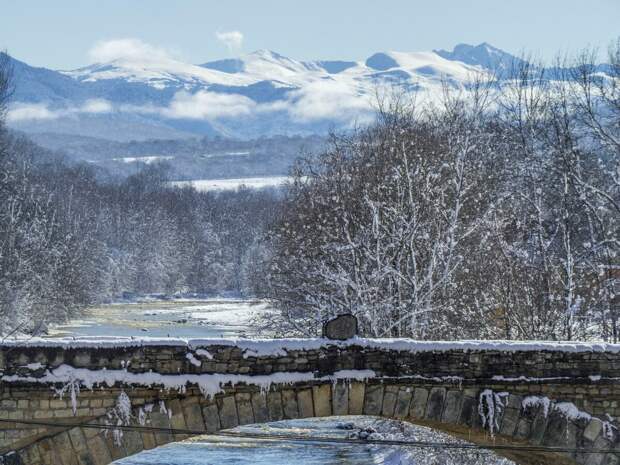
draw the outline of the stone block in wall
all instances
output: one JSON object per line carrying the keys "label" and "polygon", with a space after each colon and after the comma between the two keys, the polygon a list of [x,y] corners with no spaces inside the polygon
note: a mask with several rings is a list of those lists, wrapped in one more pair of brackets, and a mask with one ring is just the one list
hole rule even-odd
{"label": "stone block in wall", "polygon": [[183,411],[187,428],[194,431],[205,431],[205,422],[203,418],[202,410],[200,406],[198,397],[189,397],[181,400],[181,407]]}
{"label": "stone block in wall", "polygon": [[297,402],[299,418],[310,418],[316,416],[315,409],[315,405],[313,399],[313,394],[312,389],[302,389],[297,392]]}
{"label": "stone block in wall", "polygon": [[283,390],[282,393],[282,397],[283,415],[284,419],[294,419],[299,418],[299,414],[295,390]]}
{"label": "stone block in wall", "polygon": [[339,382],[332,384],[332,406],[334,415],[349,415],[349,400],[348,402],[349,395],[348,386],[346,382]]}
{"label": "stone block in wall", "polygon": [[361,415],[363,411],[365,392],[365,383],[355,381],[350,383],[348,387],[349,395],[348,399],[349,411],[349,415]]}
{"label": "stone block in wall", "polygon": [[158,445],[164,445],[174,441],[174,439],[171,433],[165,430],[171,428],[170,421],[167,413],[160,412],[154,412],[150,414],[151,426],[158,428],[162,428],[164,430],[162,431],[155,432],[155,440]]}
{"label": "stone block in wall", "polygon": [[384,387],[384,393],[381,412],[382,416],[387,417],[393,417],[396,405],[397,396],[398,396],[399,387],[394,385]]}
{"label": "stone block in wall", "polygon": [[380,415],[382,410],[383,397],[383,393],[384,389],[383,385],[367,385],[366,387],[364,401],[364,408],[363,413],[366,415]]}
{"label": "stone block in wall", "polygon": [[208,433],[214,433],[220,429],[220,422],[218,409],[214,400],[202,406],[202,412],[205,424],[205,428]]}
{"label": "stone block in wall", "polygon": [[239,425],[239,421],[237,413],[236,405],[234,396],[230,395],[226,395],[216,399],[220,421],[221,428],[226,429],[233,428]]}
{"label": "stone block in wall", "polygon": [[144,446],[141,433],[138,431],[128,431],[123,432],[123,445],[128,456],[136,454],[144,450]]}
{"label": "stone block in wall", "polygon": [[105,441],[102,436],[99,434],[88,440],[87,445],[94,465],[109,465],[112,460],[112,458],[108,449]]}
{"label": "stone block in wall", "polygon": [[463,395],[461,390],[448,390],[445,400],[445,404],[441,419],[442,422],[447,423],[457,423],[459,417],[461,412],[461,404]]}
{"label": "stone block in wall", "polygon": [[62,464],[65,465],[79,465],[78,459],[74,451],[71,443],[70,438],[67,432],[63,432],[56,435],[52,438]]}
{"label": "stone block in wall", "polygon": [[421,388],[415,388],[414,390],[411,404],[409,414],[413,418],[424,418],[426,413],[426,409],[428,401],[428,397],[429,393],[427,389]]}
{"label": "stone block in wall", "polygon": [[278,421],[284,419],[283,405],[282,400],[282,396],[280,392],[275,392],[271,391],[267,393],[267,404],[269,415],[269,419],[272,421]]}
{"label": "stone block in wall", "polygon": [[394,413],[395,418],[399,418],[401,419],[405,418],[409,415],[409,411],[411,400],[413,396],[413,388],[409,387],[400,387],[397,397]]}
{"label": "stone block in wall", "polygon": [[251,396],[251,405],[254,416],[255,421],[258,423],[268,422],[270,418],[268,409],[267,404],[267,394],[263,392],[253,392]]}
{"label": "stone block in wall", "polygon": [[319,417],[324,417],[332,415],[331,396],[331,384],[321,384],[323,385],[313,386],[312,389],[314,409],[314,416]]}
{"label": "stone block in wall", "polygon": [[[167,409],[169,413],[171,428],[183,430],[187,429],[187,425],[185,421],[184,413],[182,408],[180,400],[176,399],[171,399],[166,402]],[[189,437],[187,434],[173,434],[175,441],[183,440]]]}
{"label": "stone block in wall", "polygon": [[235,398],[237,409],[239,424],[242,425],[250,424],[254,423],[254,416],[251,401],[251,393],[246,392],[235,394]]}
{"label": "stone block in wall", "polygon": [[426,414],[425,418],[432,420],[439,421],[441,418],[444,407],[444,403],[446,394],[446,389],[439,387],[435,387],[430,390]]}

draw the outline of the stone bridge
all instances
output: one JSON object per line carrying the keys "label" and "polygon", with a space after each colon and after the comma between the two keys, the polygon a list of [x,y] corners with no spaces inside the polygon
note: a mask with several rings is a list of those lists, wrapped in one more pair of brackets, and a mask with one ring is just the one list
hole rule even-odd
{"label": "stone bridge", "polygon": [[[43,465],[103,465],[132,454],[203,432],[211,433],[239,425],[305,417],[363,414],[393,418],[427,426],[479,444],[533,445],[567,450],[502,450],[502,454],[520,464],[620,464],[620,445],[616,423],[620,416],[620,345],[550,344],[486,342],[419,342],[407,340],[373,340],[357,338],[345,341],[322,339],[240,340],[112,339],[33,340],[0,344],[0,454],[6,464]],[[122,432],[109,430],[109,424],[144,427]]]}

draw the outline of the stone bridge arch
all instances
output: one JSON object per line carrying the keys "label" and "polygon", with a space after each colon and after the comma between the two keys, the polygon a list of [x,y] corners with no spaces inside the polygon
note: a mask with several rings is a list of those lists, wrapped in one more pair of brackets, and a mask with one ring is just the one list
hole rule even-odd
{"label": "stone bridge arch", "polygon": [[[556,447],[587,450],[608,450],[605,454],[513,451],[501,453],[521,464],[620,464],[620,445],[615,420],[620,412],[620,347],[608,345],[570,345],[490,343],[420,343],[412,341],[369,340],[334,341],[318,340],[240,341],[119,340],[105,342],[71,341],[32,341],[26,344],[10,343],[3,345],[0,360],[0,444],[5,463],[31,465],[103,465],[132,454],[187,437],[183,434],[171,434],[170,429],[211,433],[239,425],[288,419],[342,415],[370,415],[403,420],[430,427],[479,444],[494,443]],[[127,424],[155,426],[161,431],[126,431],[118,444],[113,435],[83,425],[117,423],[119,399],[131,402],[131,417]],[[47,426],[39,423],[62,423],[63,427]]]}

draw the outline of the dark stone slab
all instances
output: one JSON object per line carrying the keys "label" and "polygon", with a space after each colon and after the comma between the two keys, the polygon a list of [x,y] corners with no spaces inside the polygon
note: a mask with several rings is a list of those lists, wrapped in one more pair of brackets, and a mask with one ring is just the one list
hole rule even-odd
{"label": "dark stone slab", "polygon": [[357,335],[358,329],[358,325],[357,318],[351,314],[343,314],[327,322],[323,326],[323,337],[336,340],[346,340],[352,338]]}

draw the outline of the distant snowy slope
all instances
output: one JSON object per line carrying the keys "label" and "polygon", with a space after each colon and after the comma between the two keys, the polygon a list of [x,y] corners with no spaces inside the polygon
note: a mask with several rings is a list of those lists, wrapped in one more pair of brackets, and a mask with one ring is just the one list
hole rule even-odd
{"label": "distant snowy slope", "polygon": [[458,89],[476,74],[507,65],[519,59],[484,42],[476,46],[460,44],[451,51],[439,50],[428,52],[378,52],[362,61],[299,61],[268,50],[261,50],[235,58],[212,61],[199,65],[189,64],[162,54],[128,55],[69,71],[57,71],[32,67],[14,59],[17,87],[14,102],[9,114],[9,125],[26,132],[70,134],[116,140],[165,139],[212,135],[241,138],[249,138],[273,135],[315,134],[366,122],[372,118],[372,104],[378,89],[400,88],[420,93],[430,99],[439,94],[445,82]]}
{"label": "distant snowy slope", "polygon": [[476,46],[465,44],[457,44],[452,51],[440,50],[434,50],[436,54],[448,60],[461,62],[467,64],[480,67],[489,70],[503,70],[508,69],[515,64],[522,62],[521,59],[505,52],[487,43],[483,43]]}

